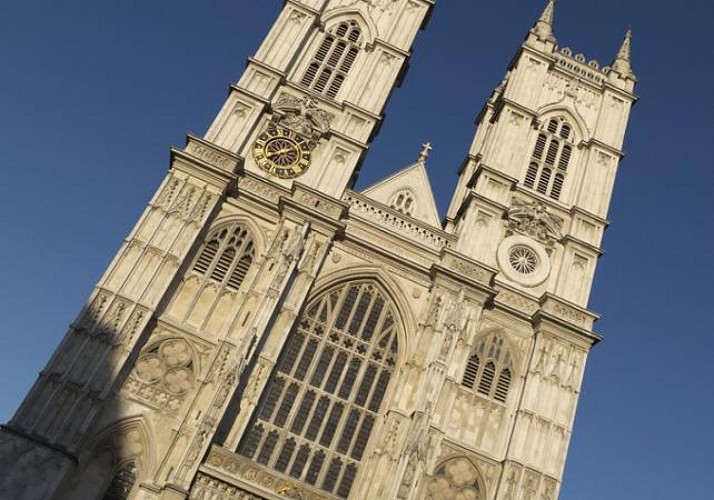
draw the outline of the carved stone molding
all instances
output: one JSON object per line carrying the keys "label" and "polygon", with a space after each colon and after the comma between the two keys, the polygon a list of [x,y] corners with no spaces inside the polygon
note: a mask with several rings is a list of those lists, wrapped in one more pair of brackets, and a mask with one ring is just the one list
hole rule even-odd
{"label": "carved stone molding", "polygon": [[517,310],[530,316],[538,310],[539,306],[538,302],[523,295],[509,290],[505,290],[501,289],[495,299],[496,302]]}
{"label": "carved stone molding", "polygon": [[335,115],[318,108],[319,101],[312,96],[298,97],[283,91],[271,107],[276,111],[271,121],[271,126],[290,129],[308,139],[312,149],[316,146],[318,140],[329,132],[331,122]]}
{"label": "carved stone molding", "polygon": [[214,478],[199,472],[188,496],[189,500],[263,500],[262,498],[225,482]]}
{"label": "carved stone molding", "polygon": [[349,193],[343,198],[346,203],[350,205],[350,213],[375,223],[391,232],[436,250],[441,250],[449,245],[449,239],[446,234],[430,229],[426,225],[422,225],[406,217],[395,211],[380,207],[374,204],[369,200],[355,193]]}
{"label": "carved stone molding", "polygon": [[512,204],[508,211],[507,218],[507,226],[511,234],[521,234],[532,238],[542,243],[548,247],[551,247],[562,239],[561,231],[564,220],[548,212],[547,206],[543,203],[538,201],[530,202],[514,199]]}
{"label": "carved stone molding", "polygon": [[445,249],[442,254],[442,260],[441,264],[446,268],[453,271],[457,274],[487,286],[489,285],[495,273],[494,271],[476,262],[449,250]]}
{"label": "carved stone molding", "polygon": [[240,162],[240,158],[227,151],[201,139],[189,135],[187,138],[186,152],[207,163],[217,168],[233,172],[238,166]]}
{"label": "carved stone molding", "polygon": [[267,470],[247,459],[226,449],[213,445],[206,460],[206,465],[229,476],[274,494],[291,498],[305,500],[327,500],[334,497],[328,495],[324,495],[313,490],[303,483]]}

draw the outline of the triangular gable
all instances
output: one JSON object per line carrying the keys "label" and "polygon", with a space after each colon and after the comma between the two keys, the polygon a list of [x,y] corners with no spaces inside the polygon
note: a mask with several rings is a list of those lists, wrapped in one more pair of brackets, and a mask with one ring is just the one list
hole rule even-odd
{"label": "triangular gable", "polygon": [[[424,162],[419,161],[414,164],[365,189],[361,193],[374,200],[396,209],[432,226],[441,227],[437,208],[432,189],[429,181]],[[407,198],[411,196],[411,203]]]}

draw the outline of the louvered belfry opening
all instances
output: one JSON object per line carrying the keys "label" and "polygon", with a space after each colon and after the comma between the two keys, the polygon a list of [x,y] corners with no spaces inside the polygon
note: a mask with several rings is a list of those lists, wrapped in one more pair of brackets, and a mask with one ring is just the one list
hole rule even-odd
{"label": "louvered belfry opening", "polygon": [[462,380],[462,385],[480,395],[502,403],[506,403],[511,385],[513,371],[511,356],[505,345],[504,339],[499,335],[492,335],[478,342],[474,351],[468,360]]}
{"label": "louvered belfry opening", "polygon": [[340,90],[360,51],[360,43],[362,36],[361,30],[355,21],[347,21],[339,24],[329,32],[325,34],[301,81],[301,85],[334,100]]}
{"label": "louvered belfry opening", "polygon": [[193,268],[193,272],[202,275],[215,282],[233,290],[239,289],[254,259],[254,243],[248,229],[240,224],[233,224],[218,230],[211,234],[201,250]]}
{"label": "louvered belfry opening", "polygon": [[573,151],[573,131],[571,125],[565,120],[561,118],[552,118],[547,124],[544,130],[539,133],[524,182],[525,186],[535,190],[555,200],[559,200],[563,189]]}
{"label": "louvered belfry opening", "polygon": [[250,424],[238,448],[239,453],[267,467],[344,498],[349,495],[372,430],[375,425],[397,361],[399,327],[395,308],[378,284],[369,279],[337,285],[312,299],[296,323],[297,327],[291,332],[279,361],[268,383]]}

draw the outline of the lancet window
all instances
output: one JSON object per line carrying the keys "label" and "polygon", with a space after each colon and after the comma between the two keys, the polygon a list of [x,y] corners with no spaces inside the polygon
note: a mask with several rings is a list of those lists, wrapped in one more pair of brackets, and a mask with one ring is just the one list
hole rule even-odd
{"label": "lancet window", "polygon": [[384,398],[397,361],[399,327],[395,307],[374,281],[366,280],[338,285],[324,292],[310,301],[292,331],[246,433],[238,447],[238,452],[276,471],[290,476],[343,498],[348,497],[372,431],[378,419]]}
{"label": "lancet window", "polygon": [[214,282],[234,290],[239,289],[254,259],[254,244],[251,236],[247,228],[240,224],[234,224],[222,228],[210,235],[207,241],[203,246],[192,269],[194,273],[201,275]]}
{"label": "lancet window", "polygon": [[524,183],[524,185],[556,200],[560,199],[573,152],[574,142],[574,133],[571,125],[563,118],[552,118],[547,124],[543,130],[538,134]]}
{"label": "lancet window", "polygon": [[483,339],[479,342],[468,360],[461,384],[475,393],[502,403],[506,403],[513,378],[513,369],[511,356],[505,344],[504,338],[500,335],[495,334]]}
{"label": "lancet window", "polygon": [[322,94],[331,99],[336,97],[359,54],[362,35],[359,25],[354,21],[344,21],[325,34],[306,71],[301,80],[301,84],[317,93]]}
{"label": "lancet window", "polygon": [[127,463],[118,470],[113,477],[102,499],[103,500],[127,500],[136,480],[137,467],[135,462],[132,461]]}

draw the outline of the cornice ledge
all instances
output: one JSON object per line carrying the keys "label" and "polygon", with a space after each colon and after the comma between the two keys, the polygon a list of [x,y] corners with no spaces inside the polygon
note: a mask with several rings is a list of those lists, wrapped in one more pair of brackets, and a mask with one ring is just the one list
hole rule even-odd
{"label": "cornice ledge", "polygon": [[586,335],[599,338],[592,331],[595,322],[599,319],[599,315],[579,306],[554,295],[549,293],[544,293],[540,299],[540,310],[535,314],[534,320],[539,316],[545,317],[549,316],[561,322],[565,322],[569,326],[575,328]]}
{"label": "cornice ledge", "polygon": [[229,87],[230,90],[249,97],[254,100],[263,104],[264,105],[269,105],[271,100],[263,96],[259,95],[244,88],[239,86],[237,83],[232,83]]}
{"label": "cornice ledge", "polygon": [[282,197],[290,197],[291,191],[270,181],[262,178],[248,171],[244,171],[241,177],[237,180],[236,187],[236,192],[229,194],[233,197],[237,198],[243,196],[255,200],[264,205],[276,206]]}
{"label": "cornice ledge", "polygon": [[494,306],[505,309],[529,321],[538,310],[540,306],[539,302],[532,297],[512,287],[506,285],[497,281],[495,288],[498,293],[494,300]]}
{"label": "cornice ledge", "polygon": [[528,115],[533,119],[537,117],[538,115],[537,111],[528,108],[517,102],[503,96],[502,101],[503,103],[519,111]]}
{"label": "cornice ledge", "polygon": [[571,217],[578,215],[596,222],[606,227],[610,226],[611,222],[610,220],[601,217],[591,212],[580,207],[574,205],[571,209]]}
{"label": "cornice ledge", "polygon": [[205,162],[216,168],[224,170],[232,173],[236,172],[243,162],[243,158],[236,154],[230,151],[189,133],[186,138],[186,145],[184,149],[186,153],[191,154],[196,158]]}
{"label": "cornice ledge", "polygon": [[313,15],[318,16],[320,15],[320,11],[314,8],[303,3],[302,1],[298,0],[285,0],[286,5],[287,4],[292,4],[292,5],[300,8],[308,13]]}
{"label": "cornice ledge", "polygon": [[432,265],[431,272],[432,279],[434,280],[440,275],[445,276],[458,284],[462,284],[475,288],[485,295],[484,302],[491,300],[496,295],[496,291],[491,285],[497,273],[496,270],[447,248],[443,248],[440,261]]}
{"label": "cornice ledge", "polygon": [[487,205],[491,208],[505,212],[510,208],[506,205],[488,198],[481,194],[473,191],[470,191],[465,198],[466,204],[470,204],[472,201],[476,201],[481,202]]}
{"label": "cornice ledge", "polygon": [[608,152],[618,157],[619,160],[621,160],[625,157],[625,153],[621,150],[605,143],[594,137],[592,137],[587,141],[583,141],[584,147],[590,147],[595,146]]}
{"label": "cornice ledge", "polygon": [[[174,148],[170,149],[170,168],[182,171],[222,190],[226,188],[230,183],[235,181],[238,176],[234,173],[219,167],[217,167],[192,153]],[[242,159],[239,159],[239,166],[242,166]]]}
{"label": "cornice ledge", "polygon": [[254,64],[267,71],[273,73],[273,76],[277,77],[280,79],[284,79],[287,75],[286,73],[265,63],[265,62],[259,60],[253,57],[249,57],[247,60],[248,64]]}
{"label": "cornice ledge", "polygon": [[405,58],[405,60],[412,56],[410,52],[399,47],[385,40],[380,38],[376,38],[373,43],[374,47],[379,46],[388,49],[396,54]]}
{"label": "cornice ledge", "polygon": [[294,182],[290,196],[283,195],[279,197],[279,204],[281,212],[291,211],[300,214],[307,219],[321,222],[334,230],[344,227],[344,219],[349,208],[347,203],[325,195],[322,193],[297,182]]}
{"label": "cornice ledge", "polygon": [[561,243],[565,245],[568,243],[572,243],[580,246],[589,250],[599,257],[605,253],[603,249],[576,237],[570,234],[563,236]]}
{"label": "cornice ledge", "polygon": [[[472,177],[469,181],[470,186],[482,172],[485,171],[492,175],[512,184],[513,185],[518,185],[519,179],[506,174],[503,172],[490,166],[485,163],[479,163]],[[469,158],[478,161],[480,161],[479,155],[475,157],[470,155]]]}

